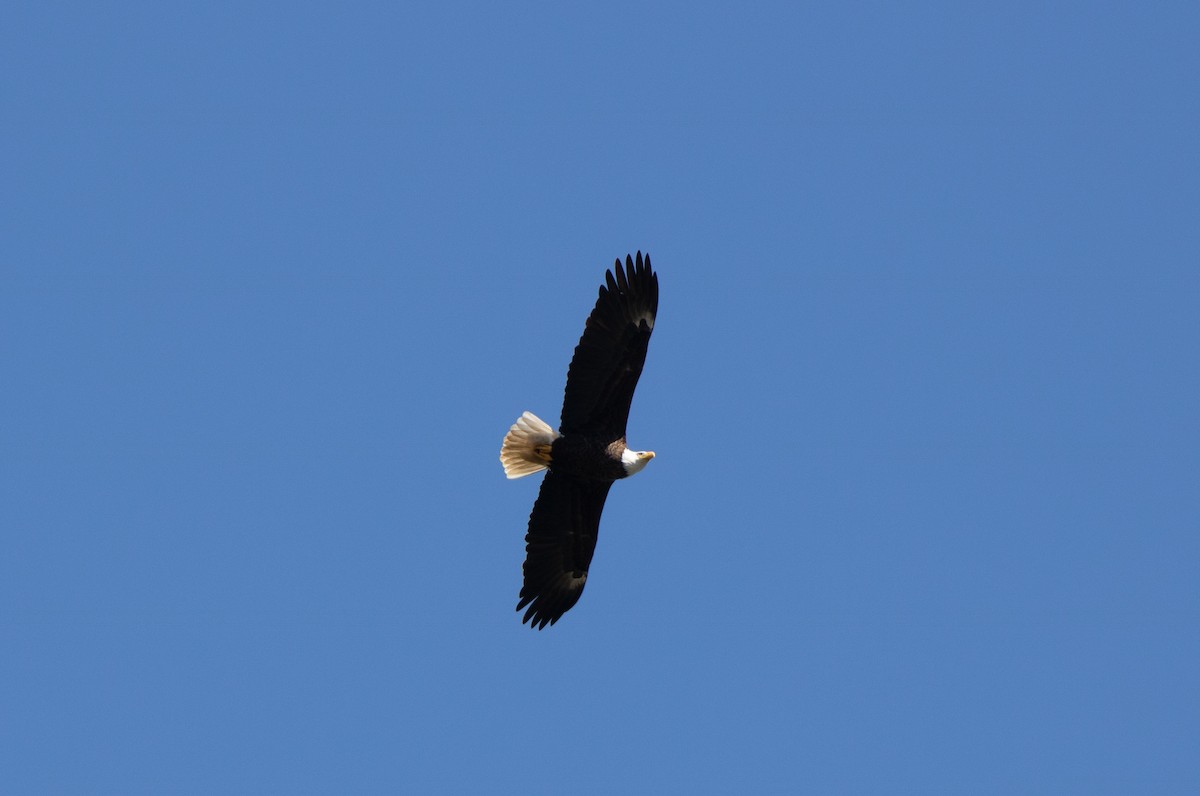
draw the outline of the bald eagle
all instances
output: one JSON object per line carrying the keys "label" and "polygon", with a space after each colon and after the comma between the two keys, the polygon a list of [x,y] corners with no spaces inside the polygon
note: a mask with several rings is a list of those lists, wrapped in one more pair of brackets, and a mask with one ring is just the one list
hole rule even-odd
{"label": "bald eagle", "polygon": [[644,364],[658,306],[658,281],[648,257],[638,252],[635,260],[627,255],[624,268],[618,258],[606,277],[570,364],[558,433],[532,412],[523,412],[504,437],[499,459],[509,480],[547,470],[528,522],[523,584],[516,611],[528,607],[521,621],[539,629],[557,622],[581,597],[595,548],[601,512],[613,481],[638,473],[656,455],[651,451],[633,451],[626,446],[626,426],[633,394]]}

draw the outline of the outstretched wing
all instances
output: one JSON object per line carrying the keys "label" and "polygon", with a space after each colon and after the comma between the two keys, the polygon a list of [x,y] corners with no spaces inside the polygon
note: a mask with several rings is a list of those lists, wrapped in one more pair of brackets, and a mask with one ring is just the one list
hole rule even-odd
{"label": "outstretched wing", "polygon": [[530,517],[526,543],[527,556],[524,565],[524,583],[516,610],[529,606],[522,620],[539,629],[553,624],[578,601],[586,582],[588,568],[594,552],[600,517],[611,482],[584,482],[552,470],[545,477]]}
{"label": "outstretched wing", "polygon": [[643,367],[658,307],[658,280],[651,268],[650,258],[638,252],[636,261],[627,256],[624,269],[618,259],[613,270],[606,272],[606,284],[600,288],[596,305],[587,320],[584,332],[576,349],[569,369],[560,425],[563,434],[583,432],[602,434],[611,439],[624,437],[632,397]]}

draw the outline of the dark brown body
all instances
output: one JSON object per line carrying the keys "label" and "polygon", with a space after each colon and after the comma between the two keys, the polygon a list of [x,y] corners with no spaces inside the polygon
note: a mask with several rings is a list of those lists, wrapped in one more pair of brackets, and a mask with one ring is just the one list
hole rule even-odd
{"label": "dark brown body", "polygon": [[608,443],[597,437],[585,435],[564,435],[555,439],[551,447],[550,470],[579,479],[593,481],[610,482],[628,476],[621,458],[626,446],[624,437]]}

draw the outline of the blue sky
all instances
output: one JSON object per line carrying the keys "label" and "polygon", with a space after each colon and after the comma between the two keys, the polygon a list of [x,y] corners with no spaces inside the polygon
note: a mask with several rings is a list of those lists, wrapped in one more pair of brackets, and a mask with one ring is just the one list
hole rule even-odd
{"label": "blue sky", "polygon": [[[1200,791],[1200,420],[1200,54],[1200,14],[1192,4],[603,4],[280,5],[36,3],[5,10],[0,145],[0,790],[7,792],[802,792],[1147,793]],[[535,479],[506,482],[497,458],[502,434],[523,409],[557,419],[566,367],[607,266],[641,248],[660,271],[660,316],[630,420],[630,443],[659,457],[610,495],[586,595],[554,628],[532,633],[514,612]]]}

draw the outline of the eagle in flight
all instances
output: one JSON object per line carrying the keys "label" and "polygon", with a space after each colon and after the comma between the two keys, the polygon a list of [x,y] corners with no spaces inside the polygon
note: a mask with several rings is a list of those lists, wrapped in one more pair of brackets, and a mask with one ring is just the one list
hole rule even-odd
{"label": "eagle in flight", "polygon": [[600,517],[612,482],[638,472],[655,456],[654,452],[630,450],[626,443],[626,426],[633,395],[644,364],[658,306],[658,281],[648,257],[639,252],[608,271],[569,367],[558,432],[531,412],[523,412],[504,437],[499,459],[509,480],[546,470],[528,525],[524,579],[516,611],[526,609],[522,621],[539,630],[558,621],[581,597],[595,548]]}

